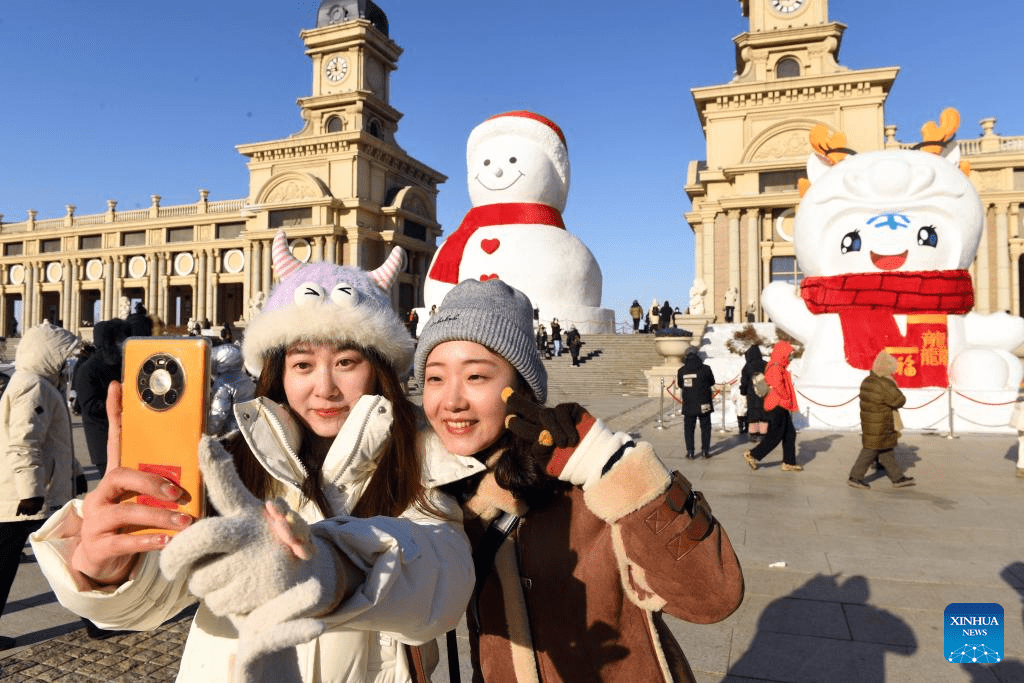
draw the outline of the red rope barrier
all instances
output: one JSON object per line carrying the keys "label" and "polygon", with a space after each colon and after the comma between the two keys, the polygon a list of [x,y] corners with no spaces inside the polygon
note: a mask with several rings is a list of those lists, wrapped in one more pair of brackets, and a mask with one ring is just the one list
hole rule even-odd
{"label": "red rope barrier", "polygon": [[977,399],[972,398],[958,391],[954,390],[957,395],[975,403],[988,406],[1002,406],[1009,405],[1016,402],[1016,399],[1010,401],[999,403],[993,403],[981,401]]}
{"label": "red rope barrier", "polygon": [[797,393],[808,401],[813,404],[821,407],[832,408],[836,408],[844,406],[859,398],[859,394],[855,395],[850,399],[843,403],[832,405],[819,403],[815,401],[798,390],[797,389]]}
{"label": "red rope barrier", "polygon": [[930,400],[919,406],[913,407],[908,407],[904,406],[901,410],[915,410],[923,408],[941,398],[946,392],[941,392],[934,398]]}

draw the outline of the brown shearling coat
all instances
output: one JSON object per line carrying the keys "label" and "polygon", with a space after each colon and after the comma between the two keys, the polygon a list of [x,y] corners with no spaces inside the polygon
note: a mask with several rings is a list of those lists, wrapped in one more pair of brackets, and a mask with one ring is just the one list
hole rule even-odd
{"label": "brown shearling coat", "polygon": [[[691,486],[681,474],[670,474],[647,443],[640,443],[585,492],[576,486],[542,509],[528,511],[499,549],[479,594],[479,610],[470,609],[468,618],[475,683],[541,683],[593,681],[630,683],[695,681],[682,649],[663,621],[661,611],[693,623],[712,623],[726,618],[740,605],[745,590],[741,568],[727,535],[711,514],[691,516],[683,507]],[[466,530],[475,542],[486,526],[488,514],[466,519]],[[481,484],[477,497],[498,488]],[[699,536],[692,543],[685,540],[687,534]],[[471,500],[469,506],[480,510],[483,506]],[[490,502],[509,511],[500,501]]]}

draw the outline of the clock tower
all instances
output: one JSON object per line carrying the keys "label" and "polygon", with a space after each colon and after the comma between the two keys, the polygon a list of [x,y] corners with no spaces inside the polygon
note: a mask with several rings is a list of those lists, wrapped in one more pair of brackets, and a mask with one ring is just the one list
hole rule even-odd
{"label": "clock tower", "polygon": [[249,194],[245,205],[247,237],[253,242],[253,270],[246,295],[270,289],[270,241],[277,229],[286,229],[293,253],[302,260],[327,261],[371,270],[382,264],[395,245],[405,248],[408,263],[400,274],[394,303],[401,312],[422,304],[422,282],[442,230],[436,219],[437,188],[447,177],[410,156],[395,140],[401,113],[390,105],[390,77],[403,50],[390,38],[388,16],[371,0],[322,0],[318,8],[316,27],[300,32],[312,69],[311,95],[297,99],[304,125],[297,133],[283,139],[240,145],[238,151],[249,158]]}
{"label": "clock tower", "polygon": [[796,281],[801,277],[791,238],[792,217],[799,200],[798,185],[811,150],[808,139],[810,129],[819,123],[846,133],[849,147],[865,152],[884,147],[884,103],[899,70],[895,67],[853,70],[840,64],[839,55],[845,25],[829,19],[828,0],[738,0],[742,14],[749,22],[748,30],[734,38],[736,66],[732,79],[724,84],[698,87],[691,90],[706,139],[706,159],[690,162],[685,190],[693,206],[685,215],[695,235],[696,252],[695,275],[703,280],[708,290],[705,307],[724,320],[724,295],[734,288],[740,293],[737,310],[763,321],[759,293],[769,281],[781,279]]}
{"label": "clock tower", "polygon": [[314,132],[339,132],[345,130],[364,130],[374,136],[393,143],[401,114],[389,106],[389,76],[397,67],[397,61],[403,50],[389,38],[388,20],[383,11],[370,0],[326,0],[319,5],[317,27],[301,33],[312,67],[312,96],[299,99],[303,114]]}

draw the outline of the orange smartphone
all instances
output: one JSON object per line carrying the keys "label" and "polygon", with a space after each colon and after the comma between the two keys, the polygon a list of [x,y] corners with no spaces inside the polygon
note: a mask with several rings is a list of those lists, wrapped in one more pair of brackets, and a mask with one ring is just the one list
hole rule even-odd
{"label": "orange smartphone", "polygon": [[[210,389],[210,342],[201,337],[132,337],[127,340],[124,348],[122,417],[121,465],[141,471],[156,473],[178,484],[187,494],[186,502],[180,505],[146,496],[135,496],[135,502],[152,506],[178,510],[198,519],[205,514],[205,502],[198,458],[198,445],[205,431]],[[130,533],[177,533],[172,530],[134,529]]]}

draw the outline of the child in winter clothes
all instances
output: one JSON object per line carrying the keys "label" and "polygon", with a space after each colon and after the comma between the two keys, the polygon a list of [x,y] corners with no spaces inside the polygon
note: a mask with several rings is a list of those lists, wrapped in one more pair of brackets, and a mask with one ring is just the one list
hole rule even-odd
{"label": "child in winter clothes", "polygon": [[694,681],[685,656],[663,621],[662,611],[692,622],[709,623],[723,619],[737,608],[743,596],[743,576],[731,543],[704,499],[681,474],[670,472],[647,444],[608,429],[576,403],[546,408],[547,377],[532,340],[531,305],[526,295],[496,280],[462,282],[450,291],[421,335],[414,366],[427,418],[448,451],[485,463],[487,470],[447,487],[462,501],[474,550],[478,584],[467,615],[474,681],[507,682],[605,681],[609,682]]}
{"label": "child in winter clothes", "polygon": [[[18,570],[23,548],[30,534],[41,526],[46,517],[86,488],[85,479],[75,458],[69,409],[58,386],[62,368],[67,360],[79,351],[81,340],[70,332],[47,322],[26,331],[17,349],[14,372],[0,400],[0,507],[0,614],[4,607]],[[0,641],[0,650],[14,645],[14,639],[3,637]]]}
{"label": "child in winter clothes", "polygon": [[[457,502],[435,488],[483,467],[473,460],[456,458],[417,436],[415,408],[406,399],[399,378],[412,360],[413,341],[391,306],[389,290],[404,260],[400,247],[373,273],[327,263],[303,264],[292,256],[282,232],[273,243],[274,268],[281,280],[262,311],[248,326],[243,350],[247,365],[260,370],[256,399],[234,407],[241,434],[224,447],[208,436],[199,445],[201,468],[216,516],[195,521],[173,510],[121,502],[135,492],[173,503],[183,495],[174,483],[159,476],[117,467],[121,445],[114,439],[110,452],[111,466],[95,491],[50,520],[31,540],[43,570],[63,605],[107,628],[153,629],[198,598],[200,602],[181,660],[178,681],[423,681],[430,673],[409,646],[426,643],[456,624],[472,590],[471,555]],[[109,403],[112,433],[119,433],[121,386],[114,382]],[[165,533],[123,534],[127,525],[169,530]]]}

